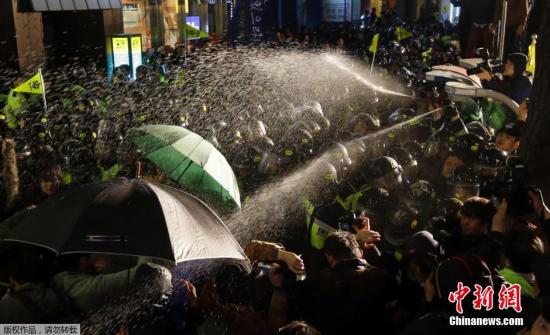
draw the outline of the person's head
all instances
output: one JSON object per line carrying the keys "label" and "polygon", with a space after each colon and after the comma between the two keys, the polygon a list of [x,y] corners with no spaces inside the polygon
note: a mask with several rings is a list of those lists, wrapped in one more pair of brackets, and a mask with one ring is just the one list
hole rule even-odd
{"label": "person's head", "polygon": [[366,179],[371,181],[371,186],[382,188],[388,190],[390,193],[402,184],[402,177],[403,169],[394,158],[383,156],[367,162],[363,173]]}
{"label": "person's head", "polygon": [[496,140],[495,144],[497,148],[504,151],[508,154],[519,148],[520,144],[520,140],[523,126],[523,122],[517,122],[509,124],[497,131],[496,136]]}
{"label": "person's head", "polygon": [[489,147],[479,153],[476,160],[475,166],[475,170],[477,174],[487,179],[493,179],[500,175],[506,166],[507,155],[505,151],[495,147]]}
{"label": "person's head", "polygon": [[363,113],[359,113],[352,118],[350,122],[350,129],[352,133],[356,136],[364,136],[370,133],[379,129],[380,127],[380,123],[379,119],[375,116],[371,114]]}
{"label": "person's head", "polygon": [[328,150],[329,156],[327,160],[336,168],[337,172],[343,176],[347,174],[349,169],[352,164],[352,161],[349,155],[347,147],[340,143],[334,143],[334,145]]}
{"label": "person's head", "polygon": [[464,236],[474,236],[487,234],[490,228],[492,221],[492,219],[496,212],[496,209],[489,199],[478,197],[472,197],[465,201],[459,213],[461,224],[461,231]]}
{"label": "person's head", "polygon": [[373,230],[377,230],[382,229],[385,216],[392,202],[390,199],[390,196],[387,190],[380,188],[372,187],[362,192],[361,191],[361,195],[357,200],[357,205],[360,210],[365,212],[369,219],[369,224]]}
{"label": "person's head", "polygon": [[42,172],[40,180],[40,186],[41,190],[45,195],[50,196],[54,195],[62,188],[63,184],[60,167],[56,165],[51,167],[47,170]]}
{"label": "person's head", "polygon": [[133,284],[136,291],[142,292],[142,299],[151,303],[157,303],[166,302],[167,298],[172,292],[173,287],[172,284],[172,275],[168,269],[160,265],[152,263],[141,264],[136,270],[135,277]]}
{"label": "person's head", "polygon": [[425,282],[429,277],[442,255],[442,250],[438,241],[436,241],[431,233],[427,231],[419,231],[409,238],[409,240],[405,243],[402,254],[401,263],[410,278],[421,284]]}
{"label": "person's head", "polygon": [[446,157],[443,163],[441,171],[441,175],[445,178],[450,178],[453,172],[459,167],[464,165],[466,161],[464,155],[457,152],[450,152]]}
{"label": "person's head", "polygon": [[447,182],[448,186],[448,192],[447,196],[457,199],[461,201],[464,201],[472,197],[478,196],[480,191],[480,185],[479,178],[473,169],[465,165],[463,165],[455,169],[451,175]]}
{"label": "person's head", "polygon": [[318,330],[304,322],[300,321],[293,321],[288,324],[278,329],[276,334],[281,335],[322,335]]}
{"label": "person's head", "polygon": [[330,267],[332,268],[340,261],[347,259],[354,259],[361,258],[362,253],[358,243],[355,237],[352,233],[339,231],[330,234],[326,239],[323,248],[324,253]]}
{"label": "person's head", "polygon": [[[494,290],[491,272],[486,264],[481,258],[476,255],[458,255],[443,261],[435,268],[430,277],[424,284],[426,300],[430,302],[437,302],[443,305],[448,312],[456,313],[455,304],[450,302],[448,298],[450,293],[457,290],[458,283],[462,283],[465,286],[470,287],[473,291],[475,284],[485,287],[490,286]],[[464,314],[470,315],[476,311],[473,308],[473,294],[469,294],[462,302]]]}
{"label": "person's head", "polygon": [[510,267],[513,270],[520,273],[532,273],[532,263],[536,256],[544,254],[544,245],[542,241],[533,231],[526,229],[514,229],[506,234],[504,241],[504,253],[506,265]]}
{"label": "person's head", "polygon": [[395,208],[390,216],[389,221],[384,224],[383,231],[383,238],[391,245],[395,247],[402,247],[408,239],[421,229],[422,225],[421,216],[418,210],[403,203],[402,203],[396,208]]}
{"label": "person's head", "polygon": [[392,147],[387,151],[387,155],[395,159],[399,165],[403,166],[403,176],[406,180],[410,180],[414,179],[417,175],[419,171],[418,170],[418,165],[417,161],[412,154],[405,149],[401,147]]}
{"label": "person's head", "polygon": [[525,71],[527,65],[528,59],[527,55],[520,53],[515,53],[508,55],[508,59],[506,63],[504,68],[503,75],[509,77],[518,77],[523,75]]}
{"label": "person's head", "polygon": [[148,69],[145,65],[141,65],[136,68],[136,81],[141,82],[146,81],[147,79],[148,73]]}

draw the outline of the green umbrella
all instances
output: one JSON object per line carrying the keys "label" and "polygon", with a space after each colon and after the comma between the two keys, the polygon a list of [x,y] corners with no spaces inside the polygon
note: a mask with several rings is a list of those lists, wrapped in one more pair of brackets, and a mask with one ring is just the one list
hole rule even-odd
{"label": "green umbrella", "polygon": [[130,130],[131,140],[143,153],[145,157],[154,163],[166,173],[167,177],[213,205],[228,209],[240,208],[240,194],[236,178],[232,169],[222,154],[209,142],[193,132],[181,127],[166,125],[147,125]]}

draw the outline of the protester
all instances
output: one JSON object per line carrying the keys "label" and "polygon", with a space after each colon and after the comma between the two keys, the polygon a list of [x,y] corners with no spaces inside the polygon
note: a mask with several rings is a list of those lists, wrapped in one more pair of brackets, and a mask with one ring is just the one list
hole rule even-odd
{"label": "protester", "polygon": [[528,59],[526,55],[519,53],[509,54],[504,68],[503,79],[499,79],[488,72],[484,70],[479,76],[484,82],[483,83],[484,87],[500,92],[507,95],[519,104],[529,97],[533,85],[525,73],[526,64]]}
{"label": "protester", "polygon": [[[50,80],[47,115],[32,98],[11,96],[25,107],[18,108],[6,97],[0,118],[2,145],[1,216],[0,237],[7,237],[20,218],[44,201],[55,201],[71,188],[124,176],[175,186],[173,174],[148,160],[130,144],[130,129],[146,124],[165,123],[184,127],[206,138],[226,157],[238,180],[244,217],[236,234],[253,269],[249,275],[228,260],[212,260],[212,267],[184,264],[200,273],[180,271],[151,263],[114,269],[102,258],[87,254],[64,255],[47,264],[1,241],[1,254],[0,280],[9,283],[5,297],[0,303],[0,322],[80,322],[85,333],[154,334],[170,333],[233,334],[340,334],[370,332],[384,334],[464,334],[465,327],[449,327],[448,318],[456,315],[457,300],[451,301],[460,281],[474,291],[476,284],[494,289],[494,311],[473,308],[473,291],[462,303],[465,317],[520,317],[534,334],[548,326],[545,307],[539,312],[536,299],[546,300],[550,286],[545,281],[548,267],[535,264],[549,253],[550,212],[540,191],[525,184],[523,161],[515,156],[521,144],[522,121],[526,118],[531,84],[525,74],[525,55],[509,54],[502,79],[487,71],[480,74],[485,86],[505,94],[521,104],[519,121],[505,120],[500,128],[491,123],[481,97],[452,103],[442,83],[425,80],[422,75],[432,66],[447,62],[458,65],[454,27],[434,21],[433,2],[428,3],[421,22],[401,22],[391,11],[363,22],[364,27],[324,24],[315,30],[297,34],[287,26],[261,48],[192,45],[195,50],[182,68],[181,47],[150,50],[132,82],[129,66],[118,67],[111,85],[99,71],[67,64],[65,82]],[[339,53],[338,57],[354,57],[374,63],[370,80],[391,83],[383,92],[372,85],[355,85],[333,67],[314,76],[303,77],[291,60],[281,67],[279,58],[302,57],[312,66],[322,47]],[[463,8],[459,30],[462,52],[472,54],[476,46],[492,46],[493,1],[455,1]],[[498,309],[500,284],[521,286],[523,312]],[[217,53],[230,55],[243,64],[236,74],[218,65]],[[284,191],[263,207],[254,200],[276,192],[279,184]],[[291,72],[294,78],[277,87],[272,77]],[[264,67],[277,69],[267,77],[261,71]],[[24,295],[40,308],[28,307]],[[378,33],[378,46],[369,42]],[[228,86],[233,96],[222,94]]]}
{"label": "protester", "polygon": [[0,320],[3,324],[18,323],[37,323],[52,322],[61,323],[74,321],[74,317],[67,297],[61,292],[56,291],[46,286],[42,281],[45,269],[43,256],[36,250],[28,249],[18,252],[13,258],[10,263],[8,272],[10,284],[10,288],[0,301]]}
{"label": "protester", "polygon": [[359,331],[363,326],[363,324],[376,323],[382,328],[389,323],[389,308],[393,299],[391,278],[384,270],[371,266],[361,259],[362,252],[354,236],[350,233],[341,232],[328,235],[323,248],[329,267],[322,272],[318,280],[312,284],[312,292],[322,292],[326,294],[313,296],[312,304],[314,323],[323,334],[335,334]]}
{"label": "protester", "polygon": [[109,299],[122,290],[127,289],[134,280],[136,272],[139,268],[139,264],[133,267],[119,272],[108,274],[98,274],[94,273],[93,260],[92,255],[86,254],[77,254],[69,256],[65,256],[65,261],[67,265],[67,270],[56,274],[51,280],[51,284],[53,288],[67,295],[81,316],[84,316],[103,305]]}

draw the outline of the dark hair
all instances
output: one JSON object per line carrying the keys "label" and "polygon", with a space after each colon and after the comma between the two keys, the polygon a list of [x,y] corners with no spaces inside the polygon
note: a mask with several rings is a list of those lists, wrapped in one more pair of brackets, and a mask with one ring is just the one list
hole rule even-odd
{"label": "dark hair", "polygon": [[472,160],[469,154],[463,150],[455,149],[453,150],[448,152],[443,161],[443,163],[450,157],[452,156],[457,158],[461,160],[463,163],[467,163]]}
{"label": "dark hair", "polygon": [[492,223],[492,219],[496,212],[496,210],[494,206],[489,199],[484,198],[480,197],[471,197],[465,201],[461,209],[460,210],[460,214],[467,217],[476,219],[480,220],[482,224],[489,225]]}
{"label": "dark hair", "polygon": [[323,251],[327,254],[334,257],[338,260],[346,259],[361,258],[361,251],[356,239],[354,235],[348,232],[338,231],[330,234],[326,239],[324,244]]}
{"label": "dark hair", "polygon": [[[442,304],[448,312],[455,312],[455,305],[449,302],[448,297],[450,292],[454,292],[457,288],[457,283],[462,282],[465,286],[473,288],[476,283],[483,287],[490,286],[495,290],[490,270],[487,265],[479,256],[471,254],[464,254],[455,256],[441,262],[435,269],[431,280],[434,286],[437,302],[438,304]],[[474,309],[472,304],[473,298],[470,294],[462,303],[465,315],[470,316],[479,312]]]}
{"label": "dark hair", "polygon": [[322,335],[318,330],[304,322],[300,321],[293,321],[278,330],[277,334],[280,335]]}
{"label": "dark hair", "polygon": [[509,260],[512,270],[521,273],[529,273],[533,271],[531,265],[536,255],[544,253],[544,246],[542,240],[531,231],[527,229],[515,229],[507,233],[504,239],[504,255]]}

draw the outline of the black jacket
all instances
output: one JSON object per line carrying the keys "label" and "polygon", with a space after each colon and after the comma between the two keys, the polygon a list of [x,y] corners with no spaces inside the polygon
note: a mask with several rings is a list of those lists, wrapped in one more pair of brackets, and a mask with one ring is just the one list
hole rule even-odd
{"label": "black jacket", "polygon": [[370,329],[374,326],[381,329],[386,328],[390,325],[389,316],[392,305],[395,301],[395,281],[382,269],[372,266],[360,259],[350,259],[341,261],[332,269],[326,269],[312,284],[312,300],[309,305],[313,314],[310,322],[318,328],[323,335],[364,333],[366,329]]}

